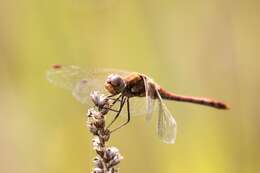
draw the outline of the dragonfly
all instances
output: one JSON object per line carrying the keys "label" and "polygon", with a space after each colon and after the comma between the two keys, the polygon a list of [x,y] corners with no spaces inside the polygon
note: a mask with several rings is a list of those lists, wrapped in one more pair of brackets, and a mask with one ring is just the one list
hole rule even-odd
{"label": "dragonfly", "polygon": [[[116,120],[120,114],[127,114],[127,120],[114,130],[116,130],[124,126],[129,123],[132,115],[145,115],[148,122],[156,112],[158,116],[157,127],[157,134],[160,139],[166,143],[174,144],[176,140],[177,124],[172,114],[168,109],[164,101],[164,100],[193,103],[219,109],[227,109],[229,108],[224,102],[202,97],[186,96],[176,94],[167,90],[162,87],[151,78],[144,74],[136,72],[130,72],[123,70],[107,69],[103,68],[99,69],[91,69],[87,70],[75,65],[61,65],[57,64],[52,66],[47,72],[47,80],[51,83],[57,86],[70,90],[76,99],[83,104],[90,104],[90,96],[95,99],[99,98],[97,92],[105,92],[109,95],[101,97],[104,101],[112,100],[112,104],[110,104],[109,109],[115,111],[116,114],[111,122],[108,126],[108,129]],[[119,104],[116,110],[112,109],[115,103]],[[126,109],[122,109],[126,106]]]}

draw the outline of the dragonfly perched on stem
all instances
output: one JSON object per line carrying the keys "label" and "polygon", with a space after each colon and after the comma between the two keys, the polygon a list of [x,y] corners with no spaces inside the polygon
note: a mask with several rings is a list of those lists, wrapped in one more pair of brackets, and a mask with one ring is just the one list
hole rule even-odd
{"label": "dragonfly perched on stem", "polygon": [[[111,110],[117,113],[107,128],[109,128],[116,120],[122,112],[125,105],[126,107],[127,121],[112,131],[112,132],[120,128],[129,123],[132,114],[146,114],[146,119],[150,120],[155,110],[156,105],[158,109],[158,118],[157,133],[160,139],[167,143],[175,143],[176,137],[176,122],[172,115],[165,104],[164,100],[176,101],[193,103],[207,106],[219,109],[228,109],[228,107],[225,103],[211,99],[199,97],[187,96],[178,95],[168,91],[155,82],[148,76],[137,72],[128,72],[120,70],[106,69],[85,70],[77,66],[70,65],[66,66],[62,65],[54,65],[47,72],[47,79],[55,85],[71,90],[74,97],[83,104],[89,103],[89,97],[91,93],[92,100],[96,101],[97,105],[111,101],[107,107]],[[97,93],[92,93],[96,90],[109,93],[107,97],[102,97],[104,102],[99,98]],[[113,107],[115,103],[119,103],[119,107],[116,111]],[[145,105],[145,109],[139,106],[141,105]],[[157,104],[154,104],[157,100]]]}

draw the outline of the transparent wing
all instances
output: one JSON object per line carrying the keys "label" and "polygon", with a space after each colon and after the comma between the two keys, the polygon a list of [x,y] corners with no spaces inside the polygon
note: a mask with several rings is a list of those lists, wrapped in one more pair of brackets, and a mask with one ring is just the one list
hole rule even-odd
{"label": "transparent wing", "polygon": [[48,70],[47,69],[46,77],[48,81],[52,84],[65,89],[72,90],[80,80],[84,79],[84,78],[88,77],[87,72],[84,70],[77,66],[71,65],[67,66],[59,65],[55,65]]}
{"label": "transparent wing", "polygon": [[153,114],[155,101],[154,94],[155,96],[155,83],[150,78],[146,77],[144,80],[146,99],[146,119],[147,121],[151,120]]}
{"label": "transparent wing", "polygon": [[[155,99],[154,97],[155,93],[155,87],[154,83],[151,79],[146,76],[144,79],[145,91],[145,96],[143,97],[134,97],[130,98],[130,112],[131,116],[139,116],[146,115],[146,121],[151,120],[154,111]],[[120,114],[127,115],[127,111],[125,107]]]}
{"label": "transparent wing", "polygon": [[93,70],[88,70],[85,74],[86,77],[82,79],[77,83],[76,84],[72,91],[73,96],[79,101],[83,104],[85,104],[89,102],[89,96],[92,91],[98,91],[101,93],[105,94],[109,94],[105,88],[104,89],[104,85],[108,76],[111,74],[117,74],[122,76],[123,77],[128,74],[130,73],[125,71],[120,70],[110,69],[91,69]]}
{"label": "transparent wing", "polygon": [[165,143],[174,144],[176,139],[176,135],[177,125],[175,120],[165,104],[164,103],[162,99],[158,90],[156,88],[156,90],[158,97],[158,108],[159,112],[158,121],[157,131],[159,138],[165,142]]}
{"label": "transparent wing", "polygon": [[99,91],[104,94],[108,94],[104,87],[105,82],[108,75],[113,74],[118,74],[124,77],[125,75],[129,74],[129,72],[121,70],[109,69],[92,69],[86,70],[80,67],[72,65],[55,65],[47,71],[46,77],[49,82],[59,87],[70,90],[72,94],[77,100],[83,104],[87,104],[90,100],[90,93],[93,91]]}
{"label": "transparent wing", "polygon": [[[142,116],[147,114],[146,107],[146,98],[144,97],[133,97],[129,99],[130,109],[130,115],[133,116]],[[122,111],[121,113],[123,116],[127,116],[127,107],[125,106]],[[119,107],[118,105],[117,107]]]}

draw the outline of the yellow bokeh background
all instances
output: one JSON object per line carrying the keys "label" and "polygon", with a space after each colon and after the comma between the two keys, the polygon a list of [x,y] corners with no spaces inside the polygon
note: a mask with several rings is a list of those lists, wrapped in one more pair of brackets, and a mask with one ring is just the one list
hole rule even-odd
{"label": "yellow bokeh background", "polygon": [[221,111],[201,106],[181,103],[167,102],[167,106],[174,116],[178,124],[177,141],[175,145],[166,145],[156,138],[156,116],[150,123],[146,123],[143,117],[133,117],[130,124],[112,136],[109,144],[119,148],[124,159],[119,165],[121,173],[140,172],[159,173],[258,173],[260,169],[260,138],[259,98],[260,80],[260,46],[260,0],[237,1],[225,0],[167,0],[122,1],[116,0],[54,0],[50,1],[30,0],[1,0],[0,5],[0,168],[0,173],[89,173],[93,166],[91,161],[95,154],[91,145],[91,136],[85,125],[87,107],[76,101],[68,91],[50,85],[45,78],[45,73],[52,63],[73,64],[86,68],[93,67],[105,67],[131,70],[141,72],[151,76],[154,80],[167,89],[180,94],[211,97],[226,101],[232,109],[228,111]]}

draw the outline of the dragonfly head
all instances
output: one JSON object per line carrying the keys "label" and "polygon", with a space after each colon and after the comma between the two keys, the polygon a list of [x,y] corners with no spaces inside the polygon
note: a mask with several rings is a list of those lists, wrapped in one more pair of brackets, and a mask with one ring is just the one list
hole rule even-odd
{"label": "dragonfly head", "polygon": [[106,81],[105,88],[112,94],[118,94],[122,92],[125,88],[126,84],[123,78],[119,75],[115,74],[112,74],[108,76]]}

